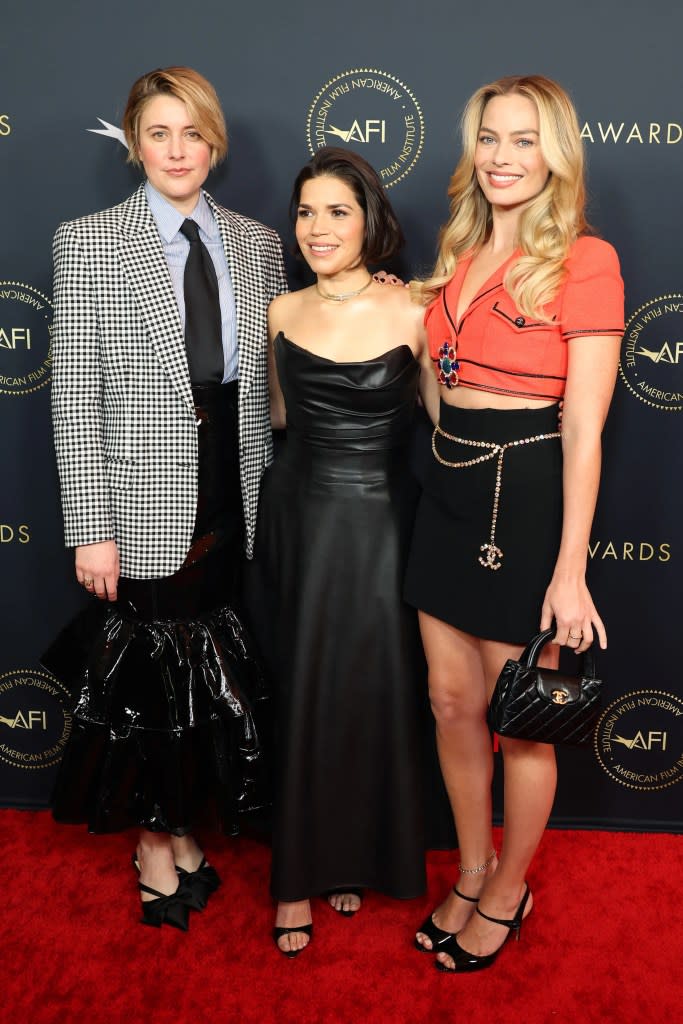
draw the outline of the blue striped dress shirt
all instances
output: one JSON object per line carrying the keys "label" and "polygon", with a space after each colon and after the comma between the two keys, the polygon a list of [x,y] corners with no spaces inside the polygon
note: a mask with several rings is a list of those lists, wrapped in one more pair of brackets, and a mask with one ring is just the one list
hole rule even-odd
{"label": "blue striped dress shirt", "polygon": [[[205,244],[215,267],[218,282],[224,357],[224,371],[223,384],[238,377],[238,355],[235,299],[229,270],[218,226],[204,195],[200,194],[197,205],[189,216],[198,226],[201,241]],[[160,235],[184,332],[185,325],[184,278],[185,263],[189,252],[189,241],[180,232],[180,227],[186,217],[171,205],[147,180],[145,187],[146,197]]]}

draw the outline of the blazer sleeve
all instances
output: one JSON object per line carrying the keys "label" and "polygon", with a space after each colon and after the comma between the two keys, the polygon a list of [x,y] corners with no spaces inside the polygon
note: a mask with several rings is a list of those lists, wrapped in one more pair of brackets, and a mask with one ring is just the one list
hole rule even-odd
{"label": "blazer sleeve", "polygon": [[288,287],[283,257],[282,241],[275,231],[269,231],[266,238],[265,253],[267,300],[268,304],[277,296],[288,291]]}
{"label": "blazer sleeve", "polygon": [[76,546],[112,539],[114,534],[102,447],[102,373],[97,311],[90,270],[73,224],[67,222],[58,227],[53,246],[54,272],[54,306],[52,406],[54,437],[60,482],[66,546]]}

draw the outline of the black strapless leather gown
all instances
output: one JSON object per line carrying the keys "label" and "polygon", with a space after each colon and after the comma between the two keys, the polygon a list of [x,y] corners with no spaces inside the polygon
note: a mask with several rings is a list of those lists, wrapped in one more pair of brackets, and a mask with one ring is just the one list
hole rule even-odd
{"label": "black strapless leather gown", "polygon": [[276,361],[287,408],[287,441],[264,479],[257,533],[255,575],[272,611],[266,633],[258,638],[279,695],[272,889],[275,899],[296,900],[345,886],[366,886],[400,898],[416,897],[425,888],[422,756],[426,674],[415,611],[402,602],[402,582],[416,504],[417,487],[409,467],[408,450],[420,369],[408,346],[399,346],[373,360],[340,364],[310,353],[280,335],[275,342]]}

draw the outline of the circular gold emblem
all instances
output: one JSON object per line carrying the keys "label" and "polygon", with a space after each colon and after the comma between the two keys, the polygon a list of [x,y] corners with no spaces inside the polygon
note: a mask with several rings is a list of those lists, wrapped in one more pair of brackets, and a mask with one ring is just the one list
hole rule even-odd
{"label": "circular gold emblem", "polygon": [[683,410],[683,294],[676,293],[662,296],[651,300],[636,310],[627,323],[622,342],[619,369],[620,377],[631,393],[648,405],[661,410],[677,412]]}
{"label": "circular gold emblem", "polygon": [[71,715],[66,709],[70,696],[67,690],[57,679],[45,672],[27,669],[3,673],[0,677],[0,760],[12,766],[28,770],[35,770],[51,767],[59,762],[71,731]]}
{"label": "circular gold emblem", "polygon": [[306,126],[308,146],[312,155],[324,146],[347,146],[359,152],[377,171],[385,187],[392,187],[412,171],[420,156],[424,141],[424,120],[419,103],[408,87],[395,76],[376,69],[362,68],[340,73],[330,80],[319,90],[309,109]]}
{"label": "circular gold emblem", "polygon": [[668,692],[656,690],[638,690],[623,695],[609,705],[600,716],[594,735],[594,749],[601,767],[613,780],[628,788],[643,791],[662,790],[675,784],[683,779],[683,699]]}
{"label": "circular gold emblem", "polygon": [[51,375],[51,338],[53,327],[53,309],[50,300],[41,292],[29,285],[14,281],[0,281],[0,394],[23,395],[35,392],[49,383]]}

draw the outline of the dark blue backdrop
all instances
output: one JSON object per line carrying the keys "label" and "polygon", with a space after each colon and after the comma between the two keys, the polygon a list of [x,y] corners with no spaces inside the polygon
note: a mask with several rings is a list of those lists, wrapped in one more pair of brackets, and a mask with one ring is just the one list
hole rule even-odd
{"label": "dark blue backdrop", "polygon": [[511,5],[495,0],[479,8],[446,0],[373,6],[353,0],[342,5],[254,3],[238,7],[211,0],[188,3],[121,0],[108,8],[66,0],[59,5],[26,2],[3,15],[4,58],[0,66],[0,163],[2,178],[0,261],[0,475],[3,485],[0,518],[2,637],[0,648],[0,804],[44,805],[68,727],[62,690],[38,668],[38,653],[81,600],[72,578],[72,554],[63,550],[49,417],[50,243],[57,222],[114,204],[131,192],[138,180],[118,140],[88,131],[119,125],[129,85],[145,69],[177,63],[194,65],[216,84],[232,135],[229,162],[210,178],[209,188],[221,202],[276,227],[288,238],[286,211],[291,180],[318,140],[356,147],[382,168],[410,244],[398,268],[407,276],[430,265],[438,226],[446,214],[445,187],[458,153],[457,123],[462,104],[477,85],[503,74],[535,71],[555,77],[571,91],[579,110],[588,152],[591,222],[621,253],[629,315],[620,378],[606,433],[603,485],[592,539],[591,580],[596,601],[609,626],[610,648],[600,667],[609,684],[608,706],[591,752],[563,754],[554,823],[677,830],[683,821],[683,686],[675,657],[681,617],[681,408],[683,404],[683,272],[679,250],[683,218],[680,190],[683,143],[683,78],[679,50],[683,13],[662,0],[644,4],[578,1],[563,8],[532,0]]}

